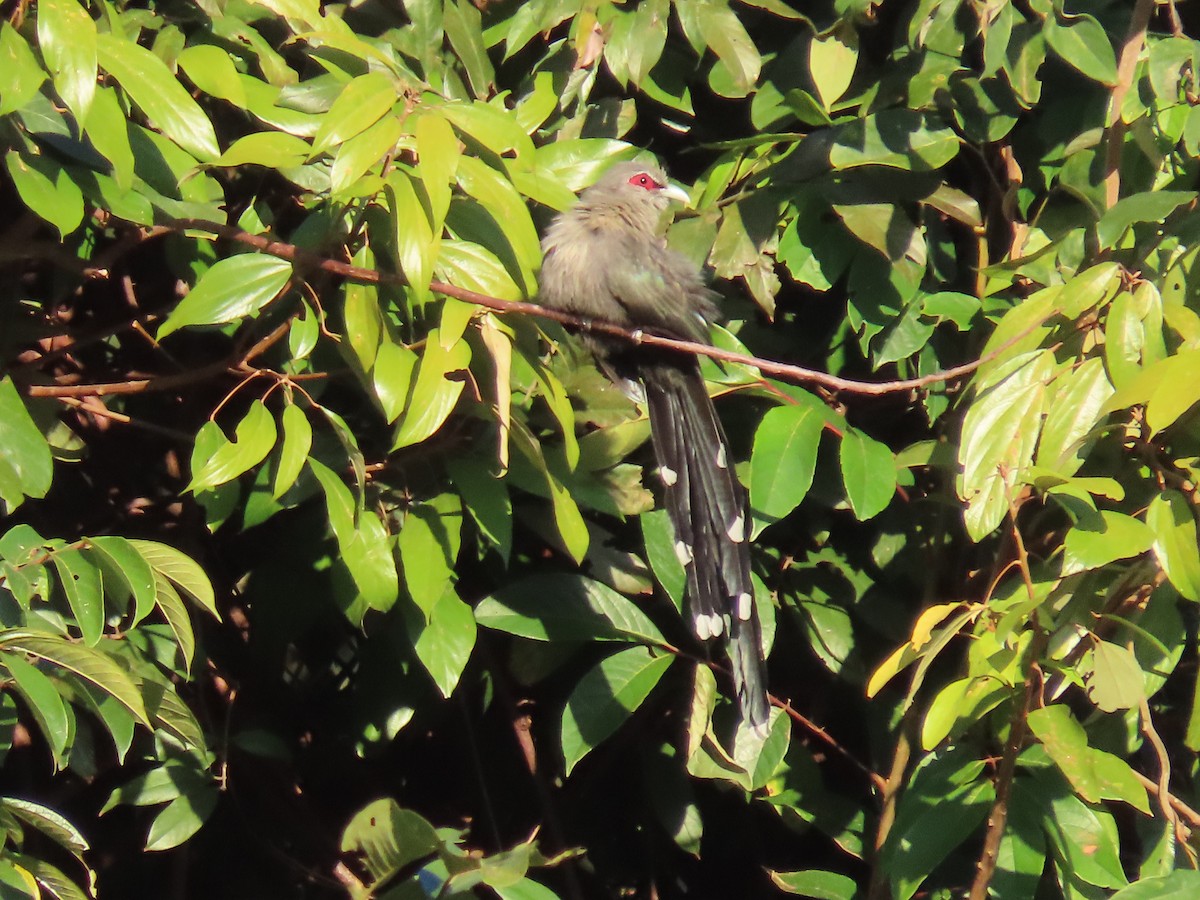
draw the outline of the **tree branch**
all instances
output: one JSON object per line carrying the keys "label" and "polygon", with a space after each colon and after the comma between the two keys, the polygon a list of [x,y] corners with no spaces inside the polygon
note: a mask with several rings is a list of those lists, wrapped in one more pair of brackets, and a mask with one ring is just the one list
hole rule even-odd
{"label": "tree branch", "polygon": [[[430,283],[431,291],[498,312],[532,315],[594,334],[601,334],[641,345],[653,346],[730,363],[752,366],[767,374],[787,381],[815,384],[836,392],[876,396],[917,390],[963,377],[995,359],[1042,324],[1037,322],[986,356],[966,364],[917,378],[879,382],[864,382],[841,378],[820,371],[726,350],[697,342],[681,340],[586,319],[529,302],[509,301],[435,280]],[[357,266],[307,251],[292,244],[247,232],[239,228],[205,220],[187,219],[173,222],[178,230],[199,230],[252,247],[273,256],[364,284],[407,285],[402,275]]]}
{"label": "tree branch", "polygon": [[1105,154],[1105,189],[1107,206],[1111,208],[1120,197],[1120,162],[1124,143],[1125,125],[1122,116],[1123,100],[1131,87],[1136,71],[1136,65],[1143,46],[1150,17],[1154,10],[1155,0],[1137,0],[1131,18],[1128,33],[1119,51],[1117,81],[1110,98]]}

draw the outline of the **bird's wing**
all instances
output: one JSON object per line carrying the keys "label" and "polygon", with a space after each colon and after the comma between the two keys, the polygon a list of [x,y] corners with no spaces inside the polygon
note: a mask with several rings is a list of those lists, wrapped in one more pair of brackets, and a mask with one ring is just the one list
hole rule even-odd
{"label": "bird's wing", "polygon": [[643,327],[658,328],[683,338],[703,343],[710,343],[708,323],[716,315],[711,293],[686,260],[656,242],[629,239],[612,243],[606,264],[600,271],[605,279],[608,292],[625,308],[630,323]]}

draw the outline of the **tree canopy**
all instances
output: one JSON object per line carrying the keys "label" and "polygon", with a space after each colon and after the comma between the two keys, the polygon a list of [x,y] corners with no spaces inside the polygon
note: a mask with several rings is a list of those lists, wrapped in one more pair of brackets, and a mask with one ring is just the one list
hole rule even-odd
{"label": "tree canopy", "polygon": [[[1200,209],[1200,25],[1171,0],[904,0],[502,0],[198,0],[194,3],[13,0],[0,30],[0,560],[0,894],[4,897],[498,897],[504,900],[630,896],[885,898],[1156,898],[1200,895],[1197,662],[1200,472]],[[605,326],[538,312],[539,233],[611,164],[649,151],[690,191],[667,239],[710,273],[727,318],[709,349],[608,329],[610,336],[698,353],[750,497],[755,580],[774,705],[769,736],[738,730],[727,668],[691,634],[670,525],[655,500],[646,414],[599,372],[575,333]]]}

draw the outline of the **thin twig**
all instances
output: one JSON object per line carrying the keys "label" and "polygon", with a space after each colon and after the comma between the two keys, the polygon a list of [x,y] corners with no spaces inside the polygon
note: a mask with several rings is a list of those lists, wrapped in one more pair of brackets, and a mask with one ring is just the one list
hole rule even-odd
{"label": "thin twig", "polygon": [[122,413],[108,409],[96,396],[90,396],[82,399],[73,397],[62,397],[56,398],[62,403],[90,414],[109,419],[127,425],[149,431],[180,442],[190,443],[194,441],[194,435],[147,421],[134,418]]}

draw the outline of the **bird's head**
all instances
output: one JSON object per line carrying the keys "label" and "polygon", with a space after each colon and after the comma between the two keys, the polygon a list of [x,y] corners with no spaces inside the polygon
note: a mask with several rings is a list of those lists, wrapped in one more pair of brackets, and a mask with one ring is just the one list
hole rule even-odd
{"label": "bird's head", "polygon": [[624,217],[635,220],[637,226],[644,227],[656,224],[672,199],[687,206],[690,201],[686,192],[669,181],[664,171],[656,164],[643,161],[621,162],[610,168],[597,182],[582,194],[580,205],[592,210],[620,212]]}

